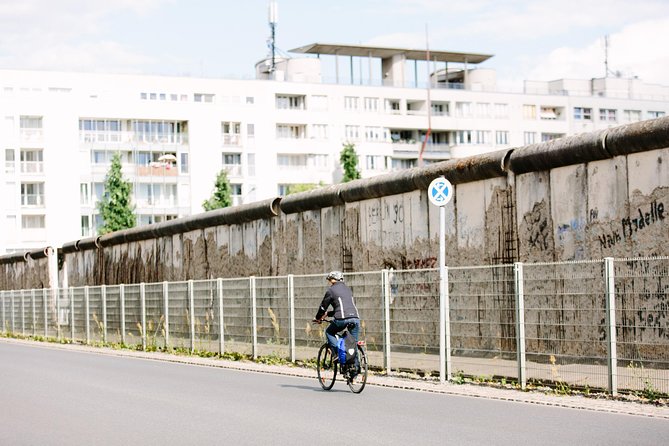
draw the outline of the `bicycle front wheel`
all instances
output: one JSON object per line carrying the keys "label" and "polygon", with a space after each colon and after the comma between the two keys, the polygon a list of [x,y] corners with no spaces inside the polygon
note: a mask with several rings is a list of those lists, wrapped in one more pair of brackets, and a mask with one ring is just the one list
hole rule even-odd
{"label": "bicycle front wheel", "polygon": [[328,343],[325,343],[319,350],[317,361],[317,369],[318,381],[324,390],[330,390],[333,386],[335,382],[337,371],[337,363],[335,363],[333,355]]}
{"label": "bicycle front wheel", "polygon": [[355,375],[347,380],[349,387],[353,393],[361,393],[363,390],[366,384],[368,373],[368,364],[366,355],[364,349],[360,346],[358,346],[358,351],[359,369]]}

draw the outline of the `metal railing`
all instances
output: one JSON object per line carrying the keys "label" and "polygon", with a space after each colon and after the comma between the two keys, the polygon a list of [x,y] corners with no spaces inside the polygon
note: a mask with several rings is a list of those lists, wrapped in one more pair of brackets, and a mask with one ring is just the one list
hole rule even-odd
{"label": "metal railing", "polygon": [[[440,336],[440,278],[438,269],[394,270],[345,274],[346,282],[353,290],[361,317],[361,337],[367,341],[370,364],[390,372],[409,370],[433,375],[442,369],[439,358],[445,358],[448,377],[460,375],[516,380],[524,389],[529,382],[606,390],[613,394],[619,391],[651,391],[669,394],[669,257],[646,258],[554,263],[537,263],[447,268],[445,317],[447,342]],[[0,305],[3,333],[66,339],[81,342],[120,343],[146,349],[173,347],[212,352],[237,352],[257,356],[278,355],[295,361],[313,358],[323,341],[325,326],[311,323],[326,286],[322,275],[292,275],[273,277],[257,277],[46,289],[0,291]],[[446,344],[451,347],[445,356],[439,356]]]}

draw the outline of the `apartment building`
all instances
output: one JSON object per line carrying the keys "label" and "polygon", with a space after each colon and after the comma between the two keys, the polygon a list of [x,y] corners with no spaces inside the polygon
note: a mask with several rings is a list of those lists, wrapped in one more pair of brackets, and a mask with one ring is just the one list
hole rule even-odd
{"label": "apartment building", "polygon": [[[526,83],[524,93],[498,91],[494,71],[478,67],[489,55],[431,51],[429,82],[420,82],[415,68],[425,52],[402,49],[315,44],[293,50],[299,57],[258,62],[256,80],[243,80],[31,71],[0,70],[0,155],[4,160],[0,174],[0,255],[93,236],[101,223],[96,204],[104,194],[104,181],[114,153],[121,155],[124,177],[133,184],[133,198],[138,224],[144,225],[202,212],[202,202],[210,197],[218,171],[227,169],[235,205],[285,194],[297,184],[331,184],[340,181],[339,155],[344,143],[354,143],[363,178],[418,165],[534,143],[661,116],[669,112],[669,87],[648,85],[637,79],[610,78]],[[323,55],[336,58],[334,79],[321,74]],[[349,72],[343,75],[341,57],[348,61]]]}

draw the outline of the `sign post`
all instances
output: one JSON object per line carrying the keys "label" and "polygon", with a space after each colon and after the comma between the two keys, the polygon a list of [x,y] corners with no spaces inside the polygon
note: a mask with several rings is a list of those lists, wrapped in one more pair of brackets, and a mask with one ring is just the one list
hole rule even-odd
{"label": "sign post", "polygon": [[450,314],[448,290],[448,271],[445,260],[445,232],[446,228],[445,205],[451,200],[454,193],[453,187],[449,181],[442,176],[433,180],[428,187],[428,198],[431,203],[440,208],[439,262],[440,280],[440,321],[439,325],[440,331],[440,382],[450,381],[452,373],[451,360],[450,335]]}

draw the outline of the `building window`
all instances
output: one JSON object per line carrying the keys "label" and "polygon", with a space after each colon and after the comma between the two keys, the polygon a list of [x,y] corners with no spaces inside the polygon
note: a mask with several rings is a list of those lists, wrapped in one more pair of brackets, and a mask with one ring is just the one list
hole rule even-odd
{"label": "building window", "polygon": [[378,110],[378,104],[379,100],[378,98],[370,97],[365,97],[364,100],[364,110],[368,112],[377,112]]}
{"label": "building window", "polygon": [[328,105],[327,96],[323,95],[313,95],[310,99],[309,109],[316,111],[325,111],[328,109]]}
{"label": "building window", "polygon": [[323,139],[328,139],[328,125],[326,124],[313,124],[311,130],[311,138],[324,140]]}
{"label": "building window", "polygon": [[223,156],[223,164],[226,165],[241,165],[241,154],[237,153],[224,153]]}
{"label": "building window", "polygon": [[241,132],[240,134],[241,123],[237,122],[223,122],[222,125],[223,145],[234,145],[236,146],[241,145]]}
{"label": "building window", "polygon": [[358,110],[358,104],[359,98],[357,97],[348,96],[344,97],[344,108],[347,110]]}
{"label": "building window", "polygon": [[21,206],[44,206],[44,182],[38,183],[21,183]]}
{"label": "building window", "polygon": [[280,139],[301,139],[305,138],[306,129],[306,125],[280,124],[276,124],[276,137]]}
{"label": "building window", "polygon": [[477,112],[477,116],[479,117],[486,118],[490,117],[490,104],[488,103],[478,103],[476,104]]}
{"label": "building window", "polygon": [[475,133],[475,144],[490,144],[490,141],[491,131],[477,130]]}
{"label": "building window", "polygon": [[542,106],[540,110],[540,120],[557,120],[561,118],[562,113],[562,109],[558,107],[552,106]]}
{"label": "building window", "polygon": [[302,154],[277,154],[277,164],[279,168],[283,170],[288,169],[294,169],[296,168],[301,169],[305,169],[307,165],[306,155]]}
{"label": "building window", "polygon": [[180,173],[185,174],[189,173],[189,164],[188,153],[181,153],[180,156],[181,161],[180,166]]}
{"label": "building window", "polygon": [[393,157],[392,162],[392,169],[395,170],[400,170],[412,168],[416,166],[417,159],[394,159]]}
{"label": "building window", "polygon": [[10,174],[15,172],[15,150],[13,149],[5,149],[5,173],[9,173]]}
{"label": "building window", "polygon": [[21,149],[20,158],[21,158],[20,163],[22,173],[43,173],[43,151],[41,150]]}
{"label": "building window", "polygon": [[556,133],[542,133],[541,136],[541,140],[542,142],[546,142],[560,138],[566,135],[562,134]]}
{"label": "building window", "polygon": [[495,118],[500,118],[505,119],[503,118],[508,118],[509,114],[508,109],[508,104],[500,103],[496,103],[494,104],[495,114]]}
{"label": "building window", "polygon": [[599,118],[601,121],[616,122],[617,118],[615,109],[600,109],[599,112]]}
{"label": "building window", "polygon": [[41,116],[20,116],[20,129],[42,129],[43,120]]}
{"label": "building window", "polygon": [[251,124],[247,124],[247,138],[253,138],[255,135],[255,131],[254,124],[250,123]]}
{"label": "building window", "polygon": [[577,120],[587,120],[591,121],[592,119],[592,109],[590,108],[576,107],[574,109],[574,119]]}
{"label": "building window", "polygon": [[305,95],[276,95],[276,109],[282,109],[303,110],[305,107]]}
{"label": "building window", "polygon": [[187,121],[132,121],[132,128],[135,141],[150,143],[164,143],[181,144],[187,142]]}
{"label": "building window", "polygon": [[456,133],[456,143],[459,144],[463,145],[472,144],[472,131],[470,130],[458,130]]}
{"label": "building window", "polygon": [[22,229],[41,229],[45,228],[45,215],[22,215]]}
{"label": "building window", "polygon": [[178,95],[176,94],[170,94],[170,101],[174,101],[174,102],[178,101]]}
{"label": "building window", "polygon": [[197,102],[201,102],[210,103],[214,102],[214,94],[213,94],[194,93],[194,101]]}
{"label": "building window", "polygon": [[648,111],[647,114],[649,119],[653,119],[665,116],[665,112],[663,111]]}
{"label": "building window", "polygon": [[84,205],[85,206],[90,205],[90,185],[87,183],[80,183],[80,205]]}
{"label": "building window", "polygon": [[254,97],[250,96],[247,96],[246,99],[246,104],[249,105],[253,105],[254,103]]}
{"label": "building window", "polygon": [[385,108],[387,113],[392,114],[400,114],[400,101],[395,99],[386,99],[385,102]]}
{"label": "building window", "polygon": [[388,129],[380,127],[365,127],[365,140],[367,141],[380,142],[385,142],[388,138]]}
{"label": "building window", "polygon": [[91,220],[89,215],[81,215],[81,236],[83,237],[87,237],[92,235]]}
{"label": "building window", "polygon": [[449,114],[449,104],[447,103],[431,103],[431,111],[434,116],[448,116]]}
{"label": "building window", "polygon": [[360,131],[360,127],[356,125],[346,125],[345,128],[345,137],[347,140],[354,141],[359,140]]}
{"label": "building window", "polygon": [[470,117],[472,114],[472,104],[469,102],[456,102],[455,107],[455,113],[456,117]]}
{"label": "building window", "polygon": [[384,158],[383,156],[375,155],[369,155],[365,157],[365,164],[367,170],[385,170]]}
{"label": "building window", "polygon": [[507,145],[508,143],[508,138],[509,132],[507,131],[497,131],[495,132],[496,140],[496,144],[501,145]]}
{"label": "building window", "polygon": [[627,122],[636,122],[641,121],[641,111],[639,110],[624,110],[623,113],[624,121]]}
{"label": "building window", "polygon": [[536,119],[536,106],[534,105],[530,105],[526,104],[524,105],[523,106],[523,119]]}
{"label": "building window", "polygon": [[536,141],[536,132],[524,132],[524,144],[528,145],[530,144],[534,144]]}

